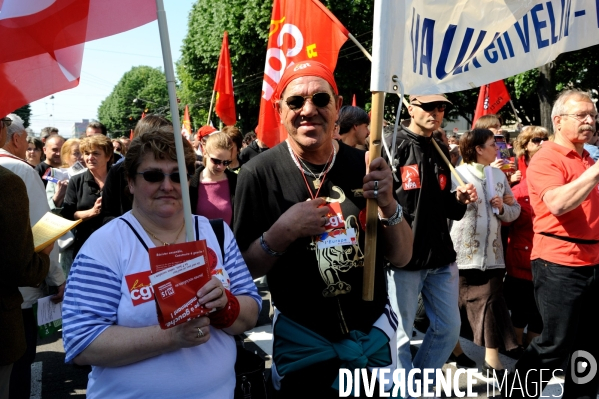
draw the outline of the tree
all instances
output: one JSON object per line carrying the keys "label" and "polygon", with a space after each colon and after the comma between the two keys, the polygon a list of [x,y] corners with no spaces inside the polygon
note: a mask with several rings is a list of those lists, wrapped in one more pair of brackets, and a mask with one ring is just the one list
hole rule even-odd
{"label": "tree", "polygon": [[129,134],[130,130],[135,127],[143,112],[164,115],[170,119],[168,91],[165,76],[161,69],[147,66],[138,66],[125,73],[108,97],[99,105],[98,114],[100,121],[105,125],[112,136],[117,137]]}
{"label": "tree", "polygon": [[28,104],[14,111],[14,113],[21,117],[24,123],[24,127],[27,128],[30,124],[31,110],[31,106]]}

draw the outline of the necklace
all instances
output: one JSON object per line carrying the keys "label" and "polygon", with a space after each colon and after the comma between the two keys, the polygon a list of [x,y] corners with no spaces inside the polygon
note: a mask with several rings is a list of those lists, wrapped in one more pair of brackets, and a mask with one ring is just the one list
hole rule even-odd
{"label": "necklace", "polygon": [[323,180],[324,180],[323,176],[327,174],[333,166],[336,158],[336,150],[334,144],[333,145],[332,153],[327,162],[324,166],[322,171],[316,176],[312,171],[293,151],[291,147],[287,141],[288,149],[294,162],[298,168],[302,173],[305,179],[306,172],[312,175],[314,179],[313,183],[314,189],[319,190]]}
{"label": "necklace", "polygon": [[177,235],[174,241],[170,243],[166,242],[159,238],[153,233],[147,229],[142,225],[142,228],[156,240],[160,242],[165,246],[171,245],[175,243],[179,237],[185,225],[185,223],[183,223],[177,234]]}

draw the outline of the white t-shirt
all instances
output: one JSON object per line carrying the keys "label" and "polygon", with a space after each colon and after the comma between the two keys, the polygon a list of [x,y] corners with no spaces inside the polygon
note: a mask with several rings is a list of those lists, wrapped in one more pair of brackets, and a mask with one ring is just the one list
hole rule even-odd
{"label": "white t-shirt", "polygon": [[[134,328],[158,325],[156,309],[153,294],[149,286],[142,286],[150,272],[149,255],[141,240],[150,248],[155,246],[134,216],[129,211],[121,218],[115,219],[92,234],[81,249],[73,264],[67,284],[63,309],[63,337],[67,362],[71,361],[107,328],[116,325]],[[222,331],[211,327],[209,342],[196,347],[182,349],[125,366],[115,368],[92,366],[87,389],[87,398],[138,398],[145,397],[168,398],[232,398],[235,384],[234,366],[236,355],[236,349],[233,337]],[[261,300],[229,227],[225,224],[224,248],[225,252],[224,269],[230,281],[230,291],[236,295],[248,295],[255,299],[260,307]],[[194,216],[196,239],[206,239],[207,246],[217,257],[217,269],[222,268],[223,262],[218,241],[207,219],[199,216]],[[136,235],[124,220],[136,231]]]}

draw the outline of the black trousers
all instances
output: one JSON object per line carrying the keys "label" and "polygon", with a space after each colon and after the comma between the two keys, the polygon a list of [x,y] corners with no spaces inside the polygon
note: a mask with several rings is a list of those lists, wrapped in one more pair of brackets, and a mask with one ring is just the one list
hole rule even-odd
{"label": "black trousers", "polygon": [[[599,337],[596,326],[597,312],[599,308],[599,265],[583,267],[569,267],[545,261],[541,259],[537,259],[532,262],[532,270],[536,302],[543,321],[543,329],[540,335],[533,340],[515,367],[522,385],[527,389],[523,392],[517,389],[512,390],[512,395],[504,391],[504,397],[518,397],[535,398],[539,396],[551,377],[554,370],[559,369],[567,362],[563,398],[591,398],[596,399],[599,388],[599,371],[596,363],[599,358]],[[512,374],[507,387],[518,387],[519,383],[514,384],[515,374]]]}
{"label": "black trousers", "polygon": [[35,317],[32,308],[22,309],[27,347],[25,354],[14,363],[10,379],[9,396],[10,399],[29,399],[31,390],[31,366],[35,359],[37,342],[37,329]]}

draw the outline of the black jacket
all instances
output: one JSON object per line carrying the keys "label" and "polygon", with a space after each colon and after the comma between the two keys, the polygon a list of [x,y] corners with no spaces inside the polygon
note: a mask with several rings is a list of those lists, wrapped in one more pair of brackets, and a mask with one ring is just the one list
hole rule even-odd
{"label": "black jacket", "polygon": [[[451,191],[452,182],[449,169],[431,142],[432,138],[418,135],[402,126],[398,129],[396,145],[397,150],[395,155],[397,172],[399,183],[395,182],[397,198],[403,208],[404,216],[412,228],[414,239],[412,260],[403,269],[412,270],[432,269],[442,267],[456,260],[456,254],[449,233],[447,219],[459,220],[464,216],[467,206],[459,202]],[[449,160],[449,154],[443,142],[436,140],[440,147]],[[384,137],[390,148],[392,138],[390,134]]]}
{"label": "black jacket", "polygon": [[[198,197],[198,189],[200,182],[200,175],[205,168],[205,165],[199,165],[196,169],[196,171],[190,180],[189,192],[190,198],[191,207],[191,211],[194,215],[197,207]],[[231,199],[232,214],[231,223],[231,227],[233,224],[235,213],[234,204],[237,181],[238,176],[235,172],[225,169],[225,174],[228,180]]]}
{"label": "black jacket", "polygon": [[242,164],[247,162],[254,157],[259,155],[263,152],[269,149],[268,147],[259,147],[257,141],[255,140],[242,150],[239,155],[239,158]]}

